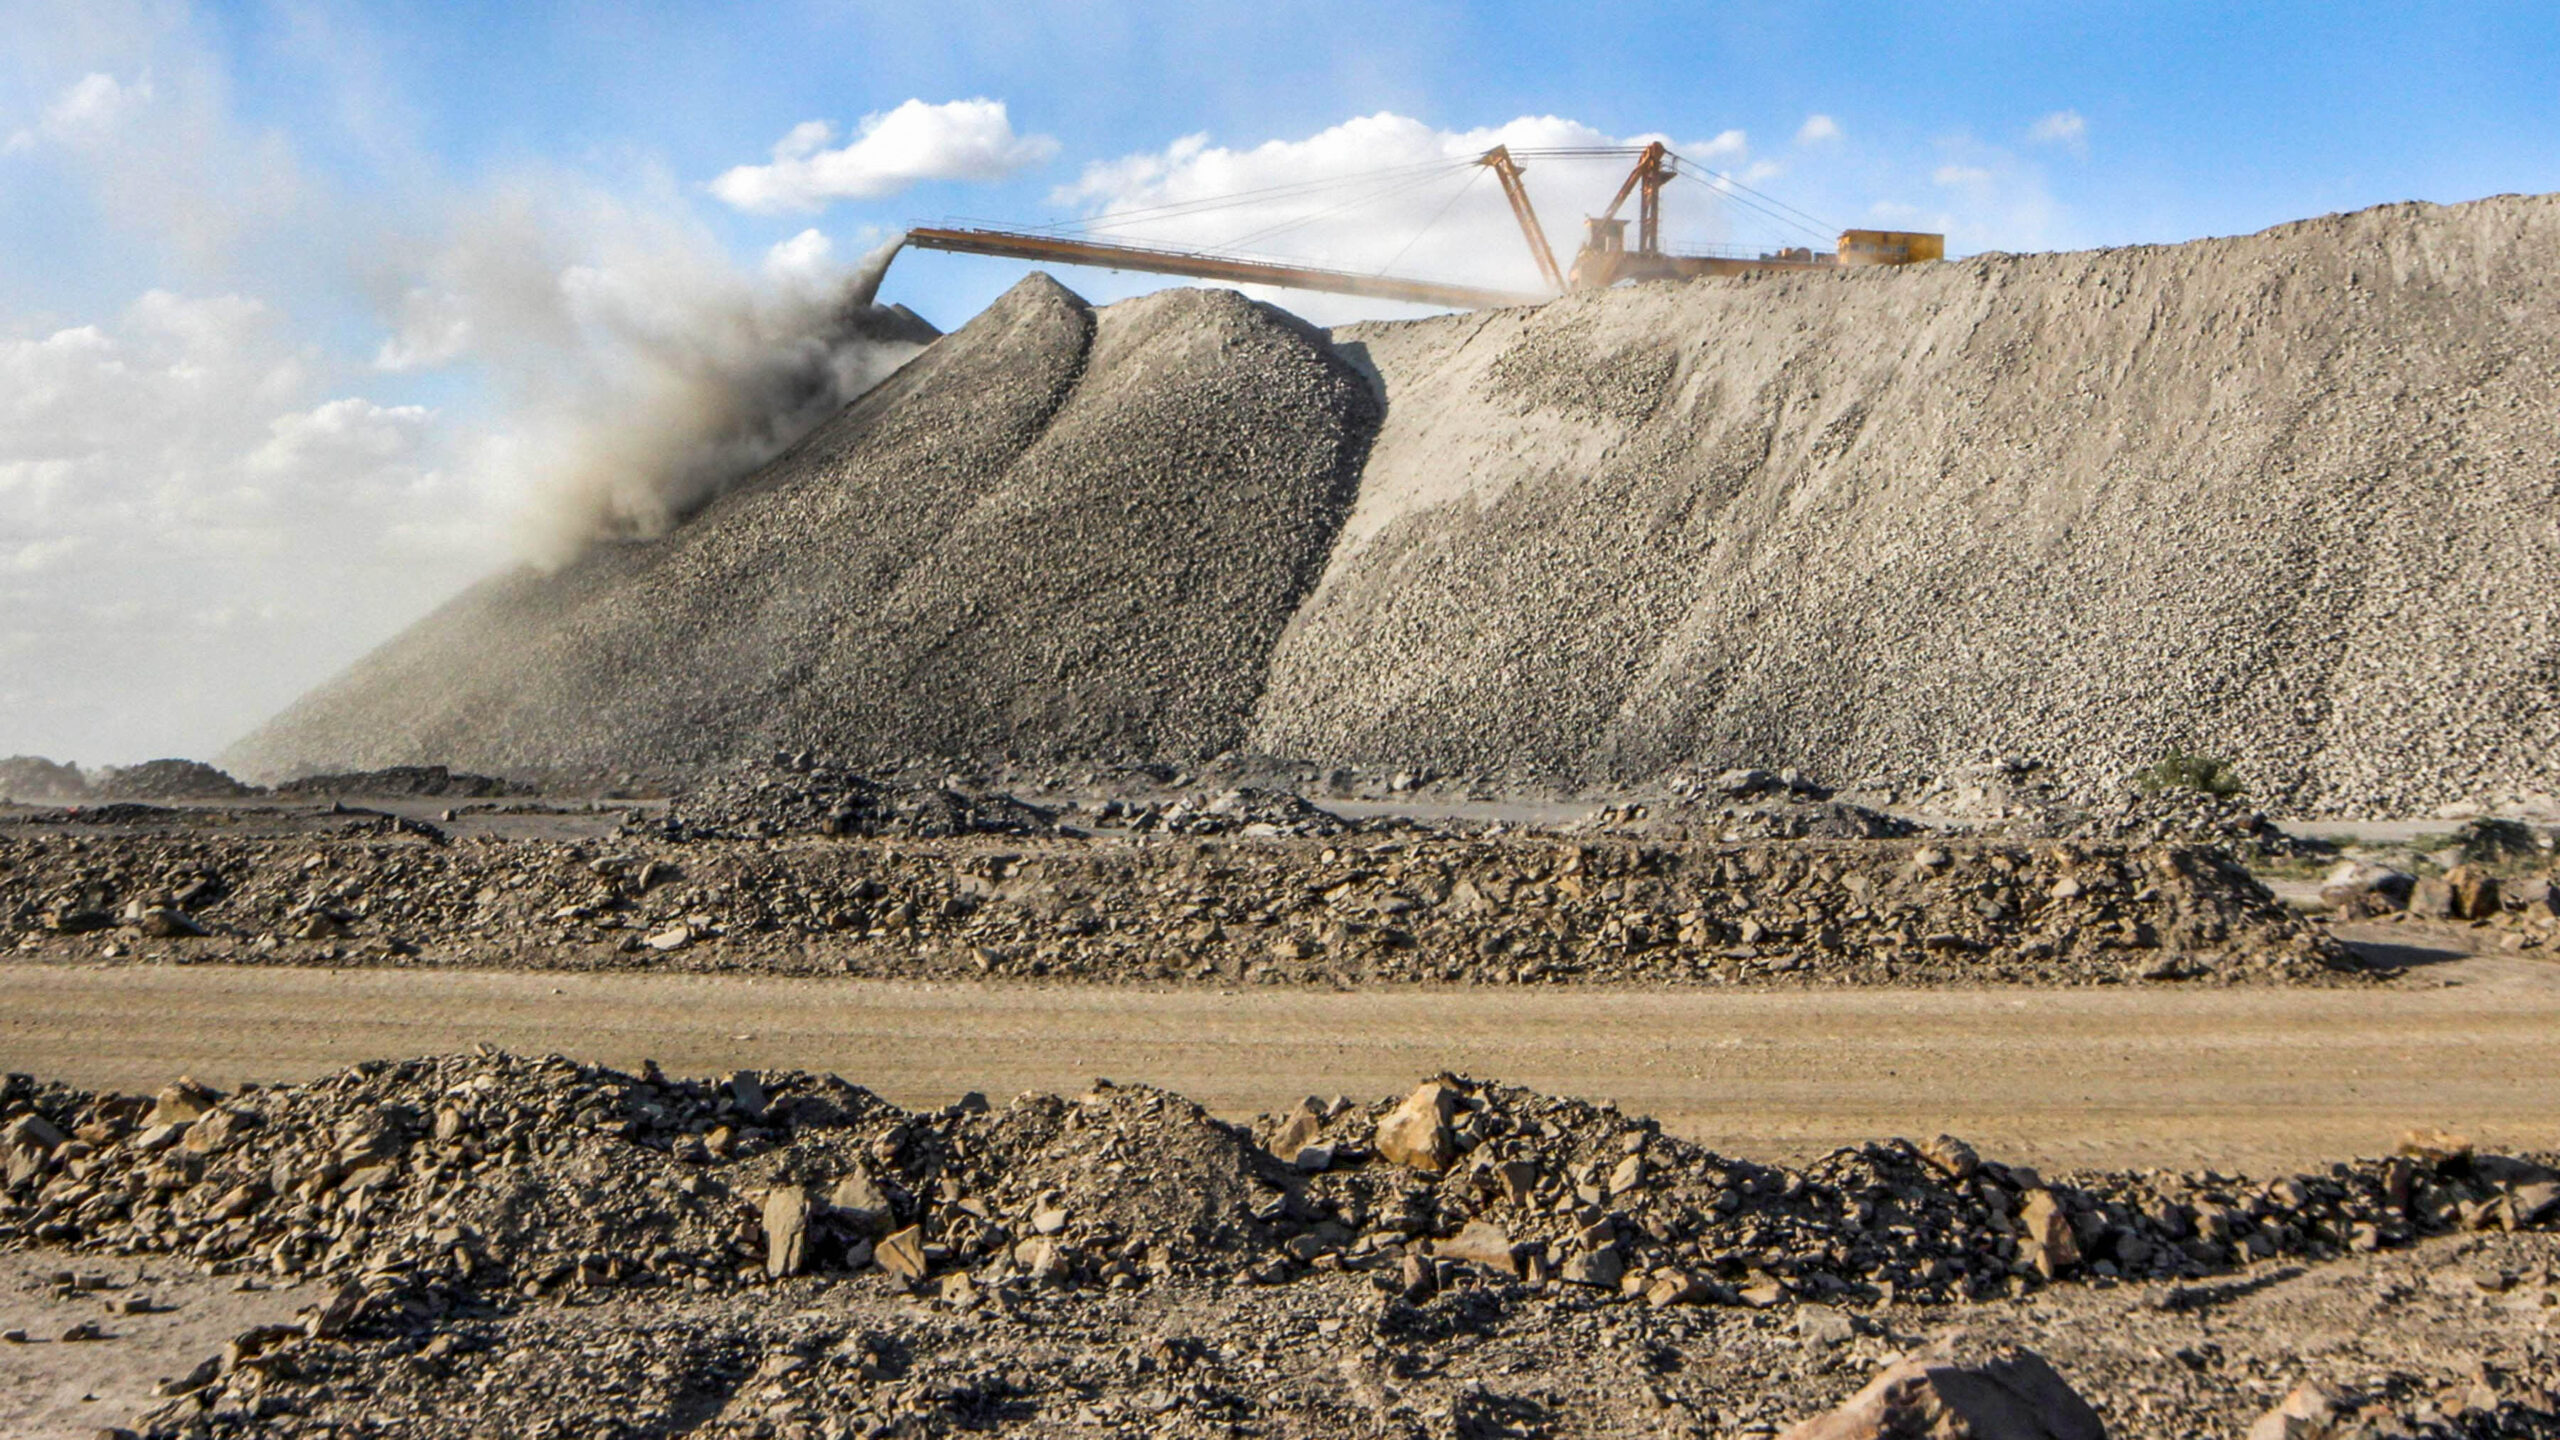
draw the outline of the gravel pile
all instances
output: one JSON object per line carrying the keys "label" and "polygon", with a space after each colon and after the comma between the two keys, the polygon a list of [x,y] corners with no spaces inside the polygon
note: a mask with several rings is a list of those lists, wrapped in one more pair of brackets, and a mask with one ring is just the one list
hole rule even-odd
{"label": "gravel pile", "polygon": [[725,767],[680,794],[661,819],[635,820],[631,828],[675,838],[754,838],[803,835],[911,838],[943,838],[972,835],[1035,836],[1053,834],[1052,812],[1004,794],[969,794],[949,785],[904,785],[881,781],[806,753],[785,753],[764,762]]}
{"label": "gravel pile", "polygon": [[444,765],[405,765],[376,770],[300,776],[274,786],[274,794],[287,797],[351,795],[369,797],[443,797],[482,799],[534,794],[533,788],[497,777],[448,770]]}
{"label": "gravel pile", "polygon": [[502,575],[469,592],[243,742],[234,758],[257,774],[436,762],[507,774],[676,774],[787,750],[816,750],[870,770],[901,770],[916,759],[1199,758],[1230,750],[1242,736],[1271,648],[1317,571],[1352,492],[1377,409],[1367,386],[1312,330],[1231,293],[1178,289],[1097,312],[1037,275],[661,541],[602,547],[559,573]]}
{"label": "gravel pile", "polygon": [[153,954],[242,961],[734,969],[912,978],[995,977],[1214,984],[1528,984],[2351,983],[2365,977],[2333,939],[2283,907],[2223,851],[1964,841],[1781,842],[1682,846],[1604,839],[1365,836],[1335,840],[1136,837],[1126,840],[670,841],[631,835],[590,842],[459,840],[393,830],[387,817],[362,836],[249,837],[42,825],[0,832],[0,943],[41,955]]}
{"label": "gravel pile", "polygon": [[1523,309],[1313,333],[1229,293],[1180,289],[1095,312],[1038,276],[662,541],[605,548],[558,574],[493,578],[289,710],[234,752],[248,774],[439,762],[505,773],[666,775],[786,748],[817,748],[877,770],[911,762],[1197,760],[1235,747],[1323,767],[1483,776],[1597,790],[1751,759],[1910,785],[1992,752],[2042,756],[2062,793],[2088,802],[2174,751],[2230,756],[2269,805],[2303,813],[2409,814],[2454,802],[2560,804],[2560,551],[2530,525],[2560,458],[2560,329],[2551,320],[2560,200],[2511,196],[2457,207],[2398,205],[2185,245],[1622,288]]}
{"label": "gravel pile", "polygon": [[2103,843],[2137,846],[2160,845],[2218,845],[2246,858],[2280,859],[2332,853],[2333,846],[2288,835],[2248,802],[2194,790],[2165,789],[2152,793],[2127,793],[2111,805],[2094,805],[2076,815],[2068,831],[2073,837]]}
{"label": "gravel pile", "polygon": [[1678,842],[1795,839],[1843,840],[1901,838],[1923,834],[1923,827],[1913,821],[1837,798],[1833,792],[1790,771],[1776,773],[1755,769],[1735,769],[1710,778],[1678,777],[1669,783],[1670,798],[1607,804],[1566,828],[1566,833],[1620,835]]}
{"label": "gravel pile", "polygon": [[202,762],[180,759],[159,759],[128,767],[103,769],[89,785],[90,793],[101,798],[139,801],[236,799],[264,793],[256,787],[245,784],[224,771]]}
{"label": "gravel pile", "polygon": [[1292,792],[1248,788],[1154,800],[1107,799],[1081,812],[1080,818],[1097,827],[1138,833],[1192,836],[1239,835],[1249,837],[1330,838],[1355,828],[1351,823]]}
{"label": "gravel pile", "polygon": [[12,756],[0,760],[0,799],[28,802],[76,802],[89,796],[88,782],[77,766],[34,756]]}
{"label": "gravel pile", "polygon": [[[1548,1404],[1510,1414],[1574,1433],[1607,1433],[1636,1413],[1805,1402],[1771,1377],[1867,1337],[1891,1346],[1911,1318],[2039,1291],[2060,1301],[2147,1276],[2159,1310],[2212,1307],[2286,1275],[2274,1266],[2393,1251],[2453,1230],[2530,1242],[2560,1218],[2560,1184],[2545,1160],[2431,1151],[2260,1181],[2200,1172],[2045,1176],[1980,1158],[1958,1140],[1865,1145],[1796,1170],[1721,1157],[1610,1107],[1443,1075],[1400,1100],[1313,1102],[1245,1129],[1142,1085],[906,1112],[839,1078],[794,1073],[683,1080],[488,1052],[364,1065],[322,1081],[224,1094],[183,1079],[148,1097],[83,1094],[13,1076],[0,1089],[0,1243],[189,1261],[251,1284],[316,1281],[303,1324],[254,1329],[171,1385],[155,1434],[429,1433],[537,1414],[563,1434],[856,1434],[1061,1424],[1103,1402],[1115,1418],[1235,1424],[1266,1416],[1296,1433],[1360,1413],[1334,1377],[1257,1363],[1255,1337],[1314,1342],[1360,1317],[1345,1344],[1370,1351],[1368,1384],[1422,1383],[1478,1345],[1545,1337]],[[1568,1415],[1549,1408],[1628,1348],[1657,1384]],[[1499,1418],[1504,1396],[1488,1385],[1472,1398]]]}
{"label": "gravel pile", "polygon": [[1345,328],[1334,339],[1381,376],[1389,410],[1325,575],[1276,653],[1252,735],[1258,749],[1317,760],[1549,776],[1598,787],[1747,761],[1911,782],[1994,750],[2043,757],[2069,794],[2096,799],[2173,750],[2228,755],[2250,776],[2261,803],[2294,811],[2418,815],[2447,802],[2560,792],[2560,548],[2530,525],[2560,464],[2560,291],[2546,259],[2560,243],[2560,198],[2504,197],[2458,206],[2396,205],[2179,246],[1969,259],[1935,266],[1628,287],[1521,310]]}

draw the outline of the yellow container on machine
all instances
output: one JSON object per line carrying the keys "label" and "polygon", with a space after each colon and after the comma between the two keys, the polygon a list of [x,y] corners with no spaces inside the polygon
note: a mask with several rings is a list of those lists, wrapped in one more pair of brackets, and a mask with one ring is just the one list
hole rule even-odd
{"label": "yellow container on machine", "polygon": [[1863,229],[1841,231],[1838,240],[1838,263],[1845,265],[1900,265],[1944,259],[1944,236],[1940,234]]}

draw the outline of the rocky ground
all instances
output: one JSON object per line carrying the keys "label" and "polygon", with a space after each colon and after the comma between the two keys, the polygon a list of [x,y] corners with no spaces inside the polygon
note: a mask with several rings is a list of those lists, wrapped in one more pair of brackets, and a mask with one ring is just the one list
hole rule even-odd
{"label": "rocky ground", "polygon": [[[146,954],[182,961],[758,968],[800,973],[1343,985],[1421,981],[1492,983],[2331,983],[2361,975],[2334,941],[2281,905],[2223,850],[1955,838],[1662,843],[1613,835],[1457,834],[1393,823],[1351,828],[1298,799],[1239,792],[1200,805],[1104,802],[1081,828],[1023,802],[862,784],[818,791],[720,788],[615,834],[569,840],[455,838],[438,824],[383,811],[159,811],[135,806],[24,812],[0,827],[0,943],[37,956]],[[820,835],[732,838],[771,829],[889,834],[889,840]]]}
{"label": "rocky ground", "polygon": [[8,1345],[113,1345],[153,1307],[120,1280],[131,1257],[305,1295],[296,1318],[252,1326],[166,1381],[158,1408],[130,1423],[150,1435],[1195,1433],[1460,1435],[1769,1434],[1838,1402],[1883,1364],[1920,1353],[1967,1365],[2022,1344],[2045,1356],[2119,1436],[2235,1435],[2297,1385],[2318,1381],[2357,1417],[2336,1434],[2552,1435],[2560,1184],[2546,1158],[2478,1155],[2450,1137],[2415,1137],[2399,1156],[2256,1180],[2201,1172],[2038,1176],[1946,1139],[1868,1144],[1793,1170],[1713,1155],[1614,1108],[1445,1075],[1388,1100],[1319,1099],[1246,1128],[1217,1122],[1177,1095],[1127,1085],[906,1113],[835,1077],[776,1073],[692,1081],[491,1052],[366,1065],[316,1082],[221,1095],[182,1079],[153,1096],[92,1095],[13,1077],[0,1104],[8,1172],[0,1242],[65,1256],[47,1319],[95,1306],[62,1331],[13,1328]]}
{"label": "rocky ground", "polygon": [[[2399,1155],[2251,1178],[2204,1171],[2038,1173],[1948,1139],[1875,1141],[1792,1167],[1715,1154],[1616,1108],[1453,1075],[1389,1098],[1320,1098],[1241,1127],[1144,1085],[910,1112],[835,1077],[793,1072],[687,1079],[491,1051],[364,1064],[313,1083],[116,1097],[13,1076],[0,1093],[1,1370],[57,1379],[18,1413],[52,1427],[118,1404],[151,1436],[444,1434],[876,1436],[971,1432],[1447,1436],[1886,1436],[1927,1406],[2026,1406],[2049,1435],[2560,1436],[2560,1178],[2553,1155],[2479,1154],[2457,1137],[2414,1135]],[[1719,771],[1548,829],[1495,819],[1346,818],[1293,791],[1311,776],[1133,772],[1105,784],[999,791],[979,777],[875,776],[803,752],[709,772],[666,804],[563,805],[439,771],[325,779],[302,793],[0,811],[0,942],[25,959],[662,969],[1203,984],[2371,984],[2378,976],[2250,873],[2318,873],[2340,914],[2502,932],[2526,949],[2560,936],[2539,832],[2481,824],[2428,851],[2300,843],[2240,804],[2185,794],[2065,806],[2020,771],[1960,789],[1833,791],[1789,772]]]}

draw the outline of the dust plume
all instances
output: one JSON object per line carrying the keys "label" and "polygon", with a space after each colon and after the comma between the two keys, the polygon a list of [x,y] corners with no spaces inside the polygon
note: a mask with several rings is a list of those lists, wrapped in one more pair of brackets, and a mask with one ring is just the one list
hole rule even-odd
{"label": "dust plume", "polygon": [[875,303],[880,282],[903,241],[901,236],[870,253],[832,285],[791,284],[770,292],[722,288],[690,297],[659,295],[660,317],[681,323],[610,326],[615,353],[589,388],[540,421],[542,463],[532,481],[522,548],[539,564],[557,567],[599,541],[654,538],[766,462],[905,363],[933,333],[913,313]]}
{"label": "dust plume", "polygon": [[936,333],[912,312],[876,301],[901,235],[846,266],[815,229],[773,247],[758,265],[740,266],[714,238],[670,207],[632,206],[590,190],[524,183],[462,208],[432,251],[404,270],[393,334],[375,361],[385,371],[434,371],[459,363],[482,371],[494,406],[455,459],[490,512],[512,516],[513,548],[537,565],[557,569],[597,543],[659,536],[897,369]]}

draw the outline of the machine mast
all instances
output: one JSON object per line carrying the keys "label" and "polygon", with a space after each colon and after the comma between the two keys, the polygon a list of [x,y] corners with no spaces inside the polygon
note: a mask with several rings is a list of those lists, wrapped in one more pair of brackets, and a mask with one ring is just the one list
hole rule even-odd
{"label": "machine mast", "polygon": [[[1464,309],[1536,305],[1564,293],[1605,288],[1622,282],[1903,265],[1944,258],[1943,236],[1918,232],[1841,230],[1834,248],[1800,246],[1754,255],[1668,254],[1663,249],[1662,191],[1672,180],[1691,173],[1712,181],[1727,200],[1816,235],[1826,232],[1801,213],[1732,179],[1684,163],[1659,140],[1640,147],[1573,147],[1524,151],[1533,158],[1614,159],[1634,154],[1634,163],[1602,212],[1585,220],[1585,235],[1569,269],[1560,265],[1528,195],[1519,156],[1503,144],[1469,160],[1455,157],[1358,176],[1292,184],[1229,197],[1177,201],[1117,218],[1122,223],[1275,202],[1277,196],[1302,204],[1326,188],[1366,187],[1365,199],[1421,183],[1436,183],[1476,165],[1494,172],[1545,288],[1535,293],[1279,262],[1211,252],[993,229],[916,227],[905,240],[917,248],[1361,296]],[[1346,208],[1338,204],[1255,232],[1265,234]],[[1637,202],[1632,246],[1622,212],[1631,198]]]}

